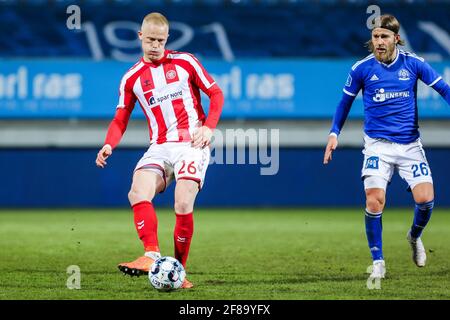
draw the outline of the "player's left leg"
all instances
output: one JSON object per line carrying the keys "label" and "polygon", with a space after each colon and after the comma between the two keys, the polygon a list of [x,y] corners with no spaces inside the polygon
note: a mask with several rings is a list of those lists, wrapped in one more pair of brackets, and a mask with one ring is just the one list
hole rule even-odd
{"label": "player's left leg", "polygon": [[399,161],[399,174],[408,184],[409,188],[412,192],[415,203],[414,218],[411,228],[407,234],[407,238],[412,250],[412,257],[415,264],[419,267],[425,266],[426,260],[426,254],[424,246],[421,239],[421,235],[431,216],[434,203],[434,196],[433,181],[430,168],[420,141],[418,140],[410,144],[404,145],[401,159]]}
{"label": "player's left leg", "polygon": [[174,205],[176,220],[174,231],[175,258],[179,260],[185,268],[189,252],[190,245],[194,229],[193,218],[193,211],[195,199],[199,189],[198,183],[191,180],[180,179],[177,182],[175,190],[175,205]]}
{"label": "player's left leg", "polygon": [[[174,172],[177,183],[175,189],[175,202],[174,206],[176,217],[176,221],[174,231],[174,242],[175,256],[182,264],[186,268],[187,261],[194,229],[193,214],[195,200],[198,193],[202,188],[206,172],[210,157],[210,151],[209,147],[201,149],[196,148],[192,148],[190,143],[185,144],[179,144],[173,153],[176,157],[174,164]],[[187,279],[183,284],[182,288],[191,288],[193,285]]]}
{"label": "player's left leg", "polygon": [[423,231],[430,219],[434,205],[434,193],[433,184],[428,182],[417,184],[412,190],[413,195],[415,202],[414,219],[411,228],[407,234],[407,239],[411,246],[413,257],[412,255],[413,260],[418,267],[423,267],[426,263],[426,252],[421,237]]}
{"label": "player's left leg", "polygon": [[431,217],[433,206],[434,208],[434,191],[433,184],[428,182],[417,184],[412,190],[412,192],[416,205],[415,204],[414,220],[410,230],[412,238],[419,238]]}
{"label": "player's left leg", "polygon": [[[174,242],[175,258],[179,260],[185,268],[189,252],[194,229],[193,214],[194,202],[199,189],[199,185],[196,181],[185,179],[178,179],[175,189],[175,203],[174,207],[175,211],[176,219],[174,231]],[[190,288],[194,286],[186,279],[181,288]]]}

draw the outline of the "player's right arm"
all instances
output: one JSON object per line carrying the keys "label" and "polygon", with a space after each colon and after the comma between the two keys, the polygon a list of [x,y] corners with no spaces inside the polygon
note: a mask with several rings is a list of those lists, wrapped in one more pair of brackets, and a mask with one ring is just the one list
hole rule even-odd
{"label": "player's right arm", "polygon": [[108,128],[104,144],[98,153],[95,161],[97,166],[103,169],[107,163],[106,160],[112,153],[113,149],[118,145],[122,137],[125,132],[133,109],[137,99],[132,89],[129,81],[124,77],[121,82],[119,90],[119,103],[117,106],[115,115]]}
{"label": "player's right arm", "polygon": [[126,130],[129,119],[131,112],[126,108],[121,109],[117,109],[115,116],[111,122],[109,126],[103,147],[100,150],[97,155],[96,161],[96,165],[99,167],[104,168],[107,163],[106,160],[112,153],[113,149],[117,146]]}
{"label": "player's right arm", "polygon": [[361,77],[355,66],[355,65],[350,72],[348,76],[347,81],[344,87],[342,97],[337,107],[334,115],[326,148],[325,149],[323,163],[328,164],[332,159],[332,155],[333,151],[337,148],[338,144],[338,137],[342,129],[352,105],[353,102],[362,86]]}

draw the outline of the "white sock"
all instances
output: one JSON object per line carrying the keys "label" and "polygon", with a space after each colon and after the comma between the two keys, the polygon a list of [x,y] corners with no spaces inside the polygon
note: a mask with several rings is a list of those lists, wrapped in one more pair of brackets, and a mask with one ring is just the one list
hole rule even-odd
{"label": "white sock", "polygon": [[154,260],[156,260],[160,258],[161,256],[160,252],[152,251],[148,251],[147,253],[146,251],[144,255]]}

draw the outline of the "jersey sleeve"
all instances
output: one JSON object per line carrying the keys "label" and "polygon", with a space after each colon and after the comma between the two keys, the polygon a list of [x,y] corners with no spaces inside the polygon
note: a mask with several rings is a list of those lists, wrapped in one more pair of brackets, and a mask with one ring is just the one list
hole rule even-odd
{"label": "jersey sleeve", "polygon": [[354,65],[350,71],[343,89],[343,94],[341,99],[337,107],[334,115],[330,132],[336,134],[337,137],[340,133],[346,120],[349,113],[354,100],[360,90],[363,86],[362,78],[360,69],[357,68],[357,65]]}
{"label": "jersey sleeve", "polygon": [[189,62],[191,66],[190,70],[193,83],[205,93],[209,96],[210,100],[210,106],[207,118],[204,125],[212,129],[213,129],[217,126],[222,110],[224,102],[224,98],[223,93],[217,84],[202,65],[193,55],[189,55]]}
{"label": "jersey sleeve", "polygon": [[427,62],[422,59],[416,59],[417,74],[419,78],[420,79],[428,86],[432,86],[436,84],[438,81],[442,79],[442,78]]}
{"label": "jersey sleeve", "polygon": [[137,99],[133,91],[132,85],[130,79],[125,75],[122,79],[119,88],[119,100],[116,109],[124,108],[126,109],[131,113],[137,100]]}
{"label": "jersey sleeve", "polygon": [[450,105],[450,86],[442,79],[440,79],[432,86],[434,90],[435,90],[444,98],[446,102]]}
{"label": "jersey sleeve", "polygon": [[348,75],[347,80],[342,91],[346,94],[350,96],[356,97],[363,86],[362,80],[361,69],[362,68],[353,67],[350,71]]}
{"label": "jersey sleeve", "polygon": [[119,99],[115,115],[108,128],[104,144],[108,144],[114,149],[119,143],[122,137],[125,132],[132,112],[137,99],[132,89],[131,83],[126,74],[122,79],[119,88]]}
{"label": "jersey sleeve", "polygon": [[117,108],[115,116],[109,125],[105,140],[104,145],[109,144],[113,150],[119,143],[126,130],[129,120],[131,113],[125,108]]}
{"label": "jersey sleeve", "polygon": [[208,91],[215,83],[214,79],[210,76],[206,70],[195,56],[191,55],[189,55],[189,62],[192,68],[191,67],[191,72],[190,77],[191,75],[192,80],[203,92],[208,93]]}
{"label": "jersey sleeve", "polygon": [[332,122],[332,125],[330,130],[330,134],[333,133],[338,137],[342,129],[350,111],[352,105],[355,98],[355,96],[353,96],[343,93],[342,96],[341,100],[338,105],[335,112]]}
{"label": "jersey sleeve", "polygon": [[210,106],[207,118],[204,125],[211,129],[215,129],[219,121],[221,114],[224,102],[224,96],[222,91],[216,83],[208,90],[208,94],[210,98]]}

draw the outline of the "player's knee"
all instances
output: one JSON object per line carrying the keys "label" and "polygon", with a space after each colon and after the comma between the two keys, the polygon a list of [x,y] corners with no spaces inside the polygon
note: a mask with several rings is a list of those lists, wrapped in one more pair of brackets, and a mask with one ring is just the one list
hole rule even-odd
{"label": "player's knee", "polygon": [[135,190],[131,189],[128,194],[128,199],[131,204],[137,203],[139,198],[139,192]]}
{"label": "player's knee", "polygon": [[180,199],[176,199],[175,201],[174,208],[176,213],[189,213],[193,211],[193,202],[186,198],[182,198]]}
{"label": "player's knee", "polygon": [[425,183],[423,183],[413,187],[412,190],[414,199],[417,204],[426,203],[430,202],[434,200],[434,190],[431,184]]}
{"label": "player's knee", "polygon": [[424,195],[419,195],[414,198],[416,199],[414,199],[417,204],[421,204],[433,202],[434,198],[433,195],[427,194],[422,194]]}
{"label": "player's knee", "polygon": [[383,211],[385,203],[385,201],[383,197],[379,196],[368,196],[366,200],[366,206],[369,211],[373,213],[377,213]]}
{"label": "player's knee", "polygon": [[128,198],[131,205],[135,204],[142,201],[152,201],[152,196],[146,192],[145,192],[142,190],[140,190],[132,188],[129,192],[128,194]]}

